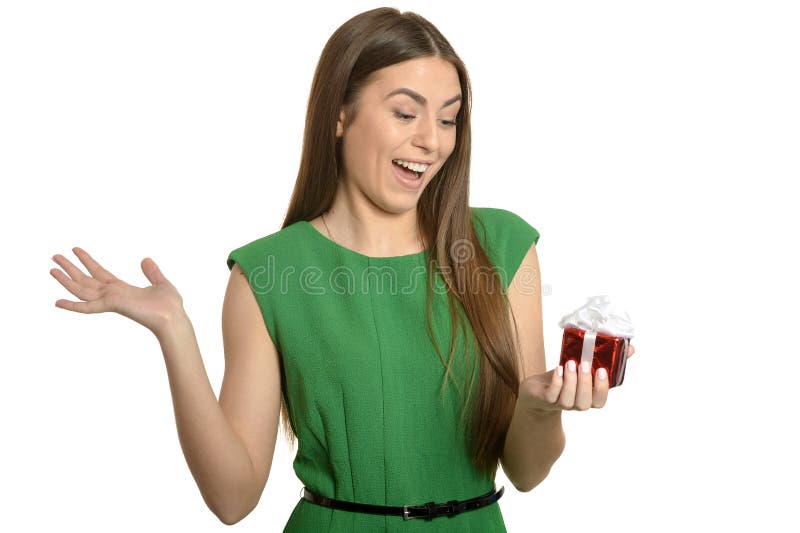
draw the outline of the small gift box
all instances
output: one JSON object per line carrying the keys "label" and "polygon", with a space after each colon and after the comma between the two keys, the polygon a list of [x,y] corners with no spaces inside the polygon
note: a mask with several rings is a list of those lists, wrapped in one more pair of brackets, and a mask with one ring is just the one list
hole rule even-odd
{"label": "small gift box", "polygon": [[634,331],[632,323],[626,311],[617,308],[607,295],[589,297],[585,305],[562,318],[559,325],[564,331],[559,365],[564,365],[572,358],[578,365],[584,361],[591,361],[591,372],[594,379],[595,370],[602,367],[608,371],[609,388],[623,384],[629,343]]}

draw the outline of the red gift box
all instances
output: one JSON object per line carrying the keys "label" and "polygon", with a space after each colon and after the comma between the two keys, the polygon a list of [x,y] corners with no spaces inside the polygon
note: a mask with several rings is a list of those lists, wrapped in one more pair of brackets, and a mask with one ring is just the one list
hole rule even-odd
{"label": "red gift box", "polygon": [[597,332],[592,332],[573,327],[566,327],[563,334],[561,355],[559,365],[565,365],[571,358],[578,365],[583,361],[591,361],[591,371],[593,378],[596,368],[605,368],[608,374],[609,388],[621,385],[624,378],[629,342],[628,338],[614,336]]}

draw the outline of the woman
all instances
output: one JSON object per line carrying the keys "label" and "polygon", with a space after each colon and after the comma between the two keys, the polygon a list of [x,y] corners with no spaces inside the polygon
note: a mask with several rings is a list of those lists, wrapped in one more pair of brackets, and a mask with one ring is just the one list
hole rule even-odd
{"label": "woman", "polygon": [[505,531],[494,480],[498,462],[519,491],[528,491],[542,481],[565,447],[560,411],[604,406],[609,385],[602,372],[576,371],[574,365],[545,372],[540,289],[536,249],[539,233],[510,210],[469,207],[470,87],[466,69],[445,38],[430,22],[413,13],[382,7],[351,18],[334,33],[322,52],[311,87],[300,168],[282,229],[231,251],[227,261],[231,274],[223,306],[223,331],[226,365],[218,403],[205,373],[196,339],[179,293],[149,257],[141,263],[151,287],[135,288],[114,277],[82,249],[73,250],[92,276],[87,276],[60,254],[53,258],[67,273],[52,269],[52,275],[83,302],[57,301],[56,306],[83,313],[114,311],[141,323],[158,337],[167,365],[180,441],[190,469],[210,509],[226,524],[237,523],[256,506],[269,475],[281,412],[285,434],[300,443],[293,467],[305,487],[284,531]]}

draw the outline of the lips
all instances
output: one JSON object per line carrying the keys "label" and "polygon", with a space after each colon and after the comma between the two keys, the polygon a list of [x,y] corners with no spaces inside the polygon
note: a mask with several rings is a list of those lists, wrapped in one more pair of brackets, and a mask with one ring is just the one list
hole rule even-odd
{"label": "lips", "polygon": [[423,188],[425,181],[423,177],[417,178],[413,177],[413,172],[409,171],[398,165],[392,164],[393,168],[391,172],[398,184],[409,191],[417,192]]}
{"label": "lips", "polygon": [[407,179],[414,180],[421,179],[422,172],[417,173],[403,166],[393,162],[392,163],[403,175]]}

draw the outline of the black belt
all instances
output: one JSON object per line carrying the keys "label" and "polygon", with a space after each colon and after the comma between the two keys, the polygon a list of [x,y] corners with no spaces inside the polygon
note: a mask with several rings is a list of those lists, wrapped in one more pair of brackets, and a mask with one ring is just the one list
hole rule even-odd
{"label": "black belt", "polygon": [[416,518],[423,518],[430,520],[439,516],[447,516],[451,517],[460,513],[476,509],[497,502],[504,492],[504,486],[497,490],[495,486],[491,491],[481,496],[463,501],[451,500],[446,503],[439,503],[429,502],[419,505],[391,506],[384,506],[368,504],[362,504],[329,498],[315,494],[304,486],[302,492],[302,498],[316,504],[336,509],[374,514],[402,515],[405,520]]}

